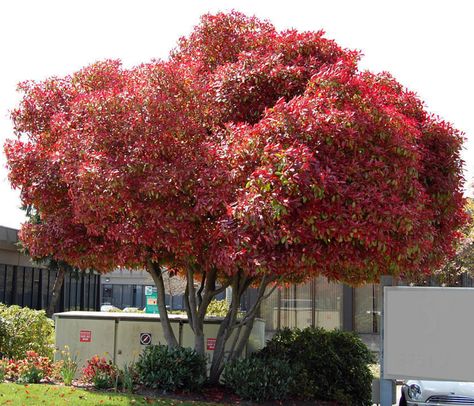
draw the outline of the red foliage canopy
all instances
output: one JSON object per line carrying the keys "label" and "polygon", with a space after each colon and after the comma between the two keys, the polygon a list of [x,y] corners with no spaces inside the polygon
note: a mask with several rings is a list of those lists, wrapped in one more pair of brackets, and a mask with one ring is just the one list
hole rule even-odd
{"label": "red foliage canopy", "polygon": [[272,24],[234,12],[229,14],[205,15],[189,37],[181,39],[168,61],[156,61],[126,70],[118,61],[98,62],[68,77],[20,84],[24,97],[13,117],[18,138],[5,144],[12,185],[21,189],[23,203],[35,206],[41,215],[42,225],[24,225],[20,237],[34,255],[53,255],[72,264],[108,270],[116,266],[143,266],[149,259],[175,268],[216,269],[224,276],[240,270],[253,275],[281,275],[285,281],[298,281],[316,273],[352,284],[375,279],[382,274],[414,273],[435,268],[452,252],[453,242],[464,220],[462,191],[461,134],[451,125],[427,113],[416,95],[406,90],[387,73],[377,75],[357,70],[358,53],[343,49],[319,32],[276,31]]}

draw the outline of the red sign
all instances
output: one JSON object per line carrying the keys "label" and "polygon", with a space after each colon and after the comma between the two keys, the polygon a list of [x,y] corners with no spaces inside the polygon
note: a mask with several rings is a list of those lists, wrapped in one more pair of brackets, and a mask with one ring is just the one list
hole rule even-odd
{"label": "red sign", "polygon": [[80,342],[91,342],[91,331],[87,330],[81,330],[80,333]]}
{"label": "red sign", "polygon": [[216,342],[216,338],[208,338],[207,341],[207,350],[215,350]]}

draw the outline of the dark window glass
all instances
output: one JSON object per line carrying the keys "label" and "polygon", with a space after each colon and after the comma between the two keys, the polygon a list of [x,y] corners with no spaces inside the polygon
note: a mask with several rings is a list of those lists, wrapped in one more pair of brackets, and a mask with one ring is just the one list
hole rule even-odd
{"label": "dark window glass", "polygon": [[112,304],[112,294],[113,292],[112,285],[103,285],[102,288],[102,304]]}

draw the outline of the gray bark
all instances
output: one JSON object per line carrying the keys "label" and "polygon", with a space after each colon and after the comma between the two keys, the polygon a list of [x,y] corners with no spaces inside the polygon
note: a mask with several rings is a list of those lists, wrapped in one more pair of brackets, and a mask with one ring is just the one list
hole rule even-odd
{"label": "gray bark", "polygon": [[49,317],[52,317],[60,296],[62,286],[63,286],[66,271],[63,266],[59,266],[58,270],[53,287],[48,307],[45,314]]}
{"label": "gray bark", "polygon": [[234,275],[231,285],[232,287],[232,298],[229,311],[220,326],[218,332],[216,339],[216,344],[213,355],[210,373],[210,379],[211,383],[218,383],[220,375],[222,371],[221,365],[223,364],[225,352],[225,346],[232,332],[232,328],[237,318],[238,311],[240,304],[240,300],[242,293],[246,290],[242,287],[246,285],[246,277],[240,272]]}
{"label": "gray bark", "polygon": [[150,260],[148,263],[147,269],[152,277],[157,288],[158,298],[157,302],[160,315],[160,319],[163,330],[164,336],[168,346],[173,348],[180,346],[173,331],[171,325],[166,307],[165,298],[165,290],[163,278],[161,269],[159,264],[155,263]]}
{"label": "gray bark", "polygon": [[[225,346],[233,331],[237,329],[233,338],[227,361],[232,361],[241,355],[248,341],[256,317],[261,304],[265,297],[269,297],[265,293],[268,284],[276,280],[275,276],[271,278],[264,277],[261,282],[258,290],[257,299],[255,303],[242,320],[237,320],[238,309],[240,305],[241,297],[253,281],[242,276],[239,280],[232,284],[232,301],[230,307],[229,312],[221,325],[217,335],[216,346],[211,364],[210,379],[211,383],[218,383],[221,374],[225,366],[224,362],[225,350]],[[274,291],[274,287],[270,293]]]}

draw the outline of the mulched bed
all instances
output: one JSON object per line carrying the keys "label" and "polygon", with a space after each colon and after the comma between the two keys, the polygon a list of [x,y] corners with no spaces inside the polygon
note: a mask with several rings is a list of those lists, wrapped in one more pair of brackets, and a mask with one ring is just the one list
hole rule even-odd
{"label": "mulched bed", "polygon": [[[225,387],[220,385],[218,386],[205,386],[201,393],[193,392],[181,391],[165,393],[159,390],[152,389],[142,386],[135,386],[134,394],[143,396],[149,398],[162,398],[179,400],[184,401],[194,401],[230,405],[253,406],[339,406],[340,404],[336,402],[293,400],[289,399],[281,401],[275,401],[259,403],[243,400]],[[84,384],[77,381],[73,383],[75,387],[92,391],[96,391],[91,384]],[[113,391],[113,388],[108,391]]]}
{"label": "mulched bed", "polygon": [[210,387],[205,387],[201,393],[179,392],[164,394],[160,391],[150,389],[143,387],[137,387],[135,393],[137,394],[149,397],[162,397],[172,399],[192,401],[210,402],[214,402],[218,404],[235,404],[245,406],[303,406],[307,405],[320,406],[338,406],[337,402],[308,401],[294,400],[275,401],[262,403],[256,403],[244,400],[230,391],[229,389],[223,386],[214,386]]}

